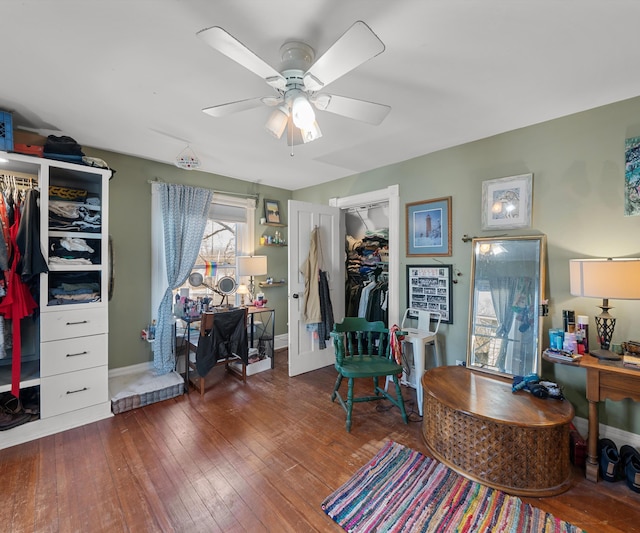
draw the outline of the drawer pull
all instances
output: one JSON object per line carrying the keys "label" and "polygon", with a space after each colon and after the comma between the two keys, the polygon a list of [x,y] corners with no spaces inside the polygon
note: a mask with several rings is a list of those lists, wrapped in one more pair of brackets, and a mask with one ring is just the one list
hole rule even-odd
{"label": "drawer pull", "polygon": [[67,391],[66,393],[67,395],[82,392],[89,390],[88,387],[84,387],[84,388],[72,391]]}
{"label": "drawer pull", "polygon": [[88,351],[85,351],[77,353],[66,354],[66,357],[71,357],[85,355],[89,353]]}
{"label": "drawer pull", "polygon": [[66,325],[76,325],[85,324],[89,322],[88,320],[82,320],[84,321],[72,322],[67,322]]}

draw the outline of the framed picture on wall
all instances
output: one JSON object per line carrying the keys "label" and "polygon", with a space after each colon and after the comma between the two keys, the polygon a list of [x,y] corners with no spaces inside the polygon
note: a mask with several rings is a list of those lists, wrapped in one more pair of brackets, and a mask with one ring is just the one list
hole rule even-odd
{"label": "framed picture on wall", "polygon": [[268,223],[281,224],[280,210],[280,206],[278,200],[274,200],[264,199],[264,209],[266,221]]}
{"label": "framed picture on wall", "polygon": [[440,264],[432,265],[407,265],[407,307],[440,313],[442,323],[453,324],[452,297],[452,265]]}
{"label": "framed picture on wall", "polygon": [[452,256],[451,239],[451,208],[452,200],[450,196],[441,198],[410,203],[406,204],[406,222],[407,256]]}
{"label": "framed picture on wall", "polygon": [[635,216],[640,215],[640,137],[626,139],[625,144],[625,177],[624,200],[624,216]]}
{"label": "framed picture on wall", "polygon": [[532,184],[533,174],[525,174],[515,176],[484,181],[482,185],[482,230],[526,228],[531,226],[532,210]]}

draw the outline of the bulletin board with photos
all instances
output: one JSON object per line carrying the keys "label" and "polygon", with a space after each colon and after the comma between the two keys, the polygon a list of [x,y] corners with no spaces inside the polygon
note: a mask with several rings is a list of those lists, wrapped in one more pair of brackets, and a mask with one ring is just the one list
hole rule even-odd
{"label": "bulletin board with photos", "polygon": [[439,264],[437,265],[407,265],[407,306],[415,309],[440,312],[441,316],[441,323],[453,324],[452,297],[452,265]]}

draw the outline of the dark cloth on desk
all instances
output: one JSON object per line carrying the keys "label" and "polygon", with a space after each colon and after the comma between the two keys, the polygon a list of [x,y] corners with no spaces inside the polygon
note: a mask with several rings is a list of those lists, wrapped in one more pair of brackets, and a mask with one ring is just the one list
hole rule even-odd
{"label": "dark cloth on desk", "polygon": [[226,312],[216,313],[211,330],[199,338],[196,354],[196,368],[199,375],[204,376],[214,367],[219,360],[235,356],[240,357],[244,364],[248,364],[248,343],[246,323],[245,319],[246,315],[246,309],[239,309]]}

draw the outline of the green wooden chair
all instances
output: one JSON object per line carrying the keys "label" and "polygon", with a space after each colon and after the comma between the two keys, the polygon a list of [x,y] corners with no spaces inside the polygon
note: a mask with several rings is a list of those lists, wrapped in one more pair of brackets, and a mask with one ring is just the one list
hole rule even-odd
{"label": "green wooden chair", "polygon": [[[365,402],[386,399],[400,409],[405,425],[408,421],[398,377],[402,372],[402,366],[396,363],[391,354],[390,345],[390,332],[382,321],[370,322],[362,318],[345,317],[341,323],[336,323],[331,334],[333,339],[336,360],[334,365],[339,374],[331,397],[332,401],[338,400],[347,414],[346,423],[346,430],[350,432],[352,420],[352,410],[354,402]],[[354,397],[354,382],[355,378],[373,378],[373,395],[368,396]],[[391,376],[395,384],[396,390],[396,397],[391,396],[384,388],[387,376]],[[343,378],[348,378],[348,386],[346,402],[341,396],[339,390]],[[383,377],[383,388],[379,383],[379,377]]]}

